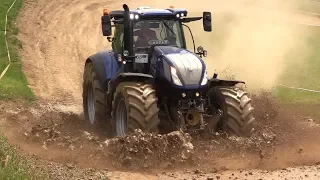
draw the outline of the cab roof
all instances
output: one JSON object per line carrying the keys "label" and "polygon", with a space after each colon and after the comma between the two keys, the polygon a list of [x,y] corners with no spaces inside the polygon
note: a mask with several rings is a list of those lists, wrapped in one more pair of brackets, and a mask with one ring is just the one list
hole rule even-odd
{"label": "cab roof", "polygon": [[[187,11],[184,9],[169,8],[167,9],[151,8],[147,6],[141,6],[136,9],[132,10],[130,10],[130,13],[134,15],[138,15],[139,18],[160,17],[166,18],[178,18],[187,16]],[[116,11],[112,11],[109,13],[111,17],[118,18],[123,18],[124,12],[124,10],[114,10]]]}

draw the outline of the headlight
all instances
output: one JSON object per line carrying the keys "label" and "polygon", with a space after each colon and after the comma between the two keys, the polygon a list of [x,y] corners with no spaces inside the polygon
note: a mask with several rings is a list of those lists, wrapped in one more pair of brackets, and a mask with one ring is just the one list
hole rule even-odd
{"label": "headlight", "polygon": [[175,84],[179,86],[182,86],[182,84],[177,74],[177,71],[174,67],[170,67],[171,69],[170,68],[171,72],[171,76],[174,83]]}
{"label": "headlight", "polygon": [[207,74],[207,70],[205,70],[205,73],[201,83],[201,85],[206,85],[208,81]]}
{"label": "headlight", "polygon": [[134,19],[134,14],[130,14],[130,19]]}

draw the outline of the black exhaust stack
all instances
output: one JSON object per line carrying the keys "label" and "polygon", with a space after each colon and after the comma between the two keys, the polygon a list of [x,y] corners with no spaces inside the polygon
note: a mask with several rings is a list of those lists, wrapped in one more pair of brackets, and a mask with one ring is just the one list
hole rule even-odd
{"label": "black exhaust stack", "polygon": [[130,20],[130,14],[129,7],[125,4],[123,4],[124,14],[124,51],[128,51],[128,55],[124,57],[127,63],[124,70],[126,72],[132,72],[133,70],[134,55],[133,50],[133,20]]}

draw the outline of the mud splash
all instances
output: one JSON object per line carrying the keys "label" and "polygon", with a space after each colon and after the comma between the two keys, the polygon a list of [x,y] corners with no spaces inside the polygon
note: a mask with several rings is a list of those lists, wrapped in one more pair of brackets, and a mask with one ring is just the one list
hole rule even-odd
{"label": "mud splash", "polygon": [[[255,105],[257,122],[255,132],[251,138],[243,138],[231,136],[219,132],[212,134],[193,136],[179,132],[174,132],[164,135],[156,135],[143,133],[138,131],[129,136],[115,138],[106,140],[104,134],[91,127],[83,120],[82,116],[69,112],[62,112],[54,106],[39,104],[27,105],[20,102],[1,102],[0,107],[2,130],[12,143],[20,146],[23,153],[34,155],[42,159],[62,163],[71,163],[79,167],[116,170],[155,171],[181,170],[185,168],[198,169],[204,172],[244,169],[275,169],[290,166],[315,164],[320,161],[320,146],[316,143],[319,139],[320,119],[313,117],[306,119],[290,107],[280,107],[270,94],[264,92],[253,97],[253,104]],[[305,108],[310,109],[315,108],[310,106]]]}
{"label": "mud splash", "polygon": [[151,168],[158,167],[162,165],[170,166],[172,164],[181,164],[186,163],[191,160],[194,152],[194,148],[191,142],[192,139],[190,135],[179,131],[175,131],[165,135],[156,135],[148,133],[144,133],[139,129],[132,134],[122,137],[111,139],[105,141],[105,146],[109,154],[112,158],[120,163],[122,167],[139,168]]}

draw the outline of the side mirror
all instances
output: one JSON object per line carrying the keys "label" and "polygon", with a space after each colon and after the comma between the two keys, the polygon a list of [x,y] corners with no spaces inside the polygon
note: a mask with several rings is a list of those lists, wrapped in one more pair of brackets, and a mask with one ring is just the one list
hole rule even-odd
{"label": "side mirror", "polygon": [[203,23],[204,31],[211,32],[212,30],[212,23],[211,12],[203,12]]}
{"label": "side mirror", "polygon": [[112,35],[112,31],[111,18],[109,15],[103,15],[101,18],[102,26],[102,30],[103,36],[110,36]]}

